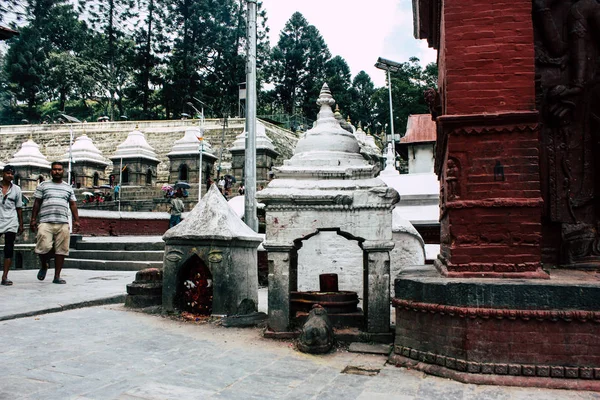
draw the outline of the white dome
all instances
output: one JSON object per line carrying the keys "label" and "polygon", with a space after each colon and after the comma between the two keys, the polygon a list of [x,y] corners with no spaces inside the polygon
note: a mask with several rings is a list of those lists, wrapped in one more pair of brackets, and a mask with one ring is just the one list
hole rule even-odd
{"label": "white dome", "polygon": [[[171,152],[168,153],[167,156],[194,154],[199,154],[199,145],[200,147],[199,137],[204,137],[202,129],[197,126],[190,126],[185,131],[184,136],[180,139],[176,140]],[[212,147],[208,141],[204,138],[203,143],[203,154],[212,154]]]}
{"label": "white dome", "polygon": [[[91,139],[85,133],[77,138],[73,144],[71,154],[72,152],[72,158],[74,162],[90,161],[99,164],[106,165],[110,164],[107,161],[93,143]],[[63,155],[62,162],[69,162],[69,154],[68,152]]]}
{"label": "white dome", "polygon": [[39,149],[39,145],[35,143],[32,139],[30,139],[23,143],[21,149],[7,162],[10,164],[16,166],[34,166],[51,169],[50,163],[45,156],[41,153]]}
{"label": "white dome", "polygon": [[136,128],[136,129],[128,134],[127,139],[122,144],[118,145],[115,154],[110,159],[131,158],[146,158],[155,161],[159,161],[154,150],[147,142],[143,133]]}

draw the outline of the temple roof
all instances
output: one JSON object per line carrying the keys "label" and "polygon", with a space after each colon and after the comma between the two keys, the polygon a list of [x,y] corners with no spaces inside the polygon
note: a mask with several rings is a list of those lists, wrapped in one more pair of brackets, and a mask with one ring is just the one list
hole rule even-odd
{"label": "temple roof", "polygon": [[197,240],[201,239],[230,241],[235,239],[245,241],[256,242],[256,246],[263,241],[262,236],[256,233],[242,221],[228,204],[227,201],[217,188],[215,184],[212,184],[208,191],[194,208],[181,223],[168,230],[162,238],[167,242],[181,240]]}
{"label": "temple roof", "polygon": [[[85,161],[103,165],[109,165],[109,163],[106,159],[96,147],[91,139],[85,134],[83,134],[75,139],[71,151],[73,162],[81,162]],[[69,162],[69,151],[62,156],[61,162]]]}
{"label": "temple roof", "polygon": [[12,158],[8,160],[8,164],[16,166],[33,166],[50,169],[51,167],[50,163],[45,156],[41,153],[39,149],[39,145],[35,143],[32,139],[30,139],[23,143],[21,149],[16,152]]}
{"label": "temple roof", "polygon": [[158,159],[154,149],[148,143],[144,135],[136,126],[136,129],[129,133],[128,136],[124,142],[117,146],[117,149],[114,155],[109,158],[113,160],[123,158],[144,158],[158,162]]}
{"label": "temple roof", "polygon": [[416,115],[410,115],[408,119],[406,132],[405,136],[401,138],[400,143],[405,144],[423,142],[435,142],[437,137],[436,134],[436,122],[433,121],[430,114],[418,114]]}
{"label": "temple roof", "polygon": [[195,155],[199,155],[200,142],[198,138],[203,137],[203,155],[206,155],[210,157],[216,158],[212,152],[212,147],[208,141],[204,137],[203,129],[196,125],[188,127],[185,131],[184,136],[180,139],[176,140],[171,151],[166,156],[183,155],[187,155],[191,154]]}

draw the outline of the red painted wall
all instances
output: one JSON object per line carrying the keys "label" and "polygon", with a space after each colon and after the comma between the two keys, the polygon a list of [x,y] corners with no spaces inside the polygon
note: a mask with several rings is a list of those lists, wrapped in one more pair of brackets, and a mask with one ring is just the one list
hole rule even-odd
{"label": "red painted wall", "polygon": [[471,114],[534,110],[535,106],[533,29],[531,19],[532,0],[479,1],[471,0],[447,0],[443,2],[440,53],[440,77],[443,78],[441,92],[445,95],[444,114]]}
{"label": "red painted wall", "polygon": [[164,234],[169,227],[169,219],[120,219],[98,218],[80,217],[80,230],[76,233],[88,236],[127,236],[135,235],[160,236]]}

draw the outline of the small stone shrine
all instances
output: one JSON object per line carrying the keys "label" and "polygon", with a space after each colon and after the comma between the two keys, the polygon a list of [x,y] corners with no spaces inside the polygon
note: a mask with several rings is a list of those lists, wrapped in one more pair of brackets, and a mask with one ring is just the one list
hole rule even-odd
{"label": "small stone shrine", "polygon": [[[279,155],[274,146],[273,142],[266,134],[266,130],[265,125],[258,121],[256,123],[256,167],[257,185],[265,185],[272,177],[272,168],[276,159]],[[234,176],[244,178],[245,154],[245,143],[247,132],[244,132],[237,136],[230,150],[232,157],[232,170]]]}
{"label": "small stone shrine", "polygon": [[258,303],[257,249],[263,238],[245,225],[229,206],[214,183],[201,200],[181,223],[168,230],[162,238],[166,243],[163,267],[163,310],[168,311],[179,310],[202,314],[222,316],[236,315],[240,306],[245,299]]}
{"label": "small stone shrine", "polygon": [[299,250],[306,241],[322,232],[335,232],[340,236],[355,243],[356,248],[361,249],[363,256],[359,263],[365,273],[362,294],[365,313],[363,329],[370,333],[390,333],[390,251],[393,247],[392,236],[392,208],[398,200],[398,193],[373,176],[376,170],[361,156],[359,145],[354,134],[342,129],[336,120],[331,108],[335,103],[328,86],[324,83],[317,104],[321,107],[316,123],[298,142],[294,156],[280,167],[275,169],[275,177],[264,190],[257,193],[257,199],[266,205],[266,239],[262,246],[268,251],[269,267],[269,329],[275,332],[289,332],[294,321],[290,311],[290,293],[298,290],[298,276]]}
{"label": "small stone shrine", "polygon": [[118,171],[122,163],[121,181],[121,185],[140,186],[151,186],[156,185],[157,167],[160,162],[154,150],[148,143],[143,133],[137,128],[129,133],[125,141],[118,146],[114,155],[110,157],[115,167],[114,170]]}
{"label": "small stone shrine", "polygon": [[[108,183],[105,172],[109,162],[103,157],[101,153],[86,134],[82,134],[75,141],[72,146],[71,152],[72,158],[72,163],[71,167],[72,171],[71,179],[77,187],[93,187]],[[68,166],[69,160],[69,154],[67,151],[60,160],[65,166]]]}
{"label": "small stone shrine", "polygon": [[[202,130],[199,126],[191,126],[186,128],[184,136],[180,139],[176,140],[171,151],[167,155],[170,161],[169,176],[169,182],[174,183],[179,181],[183,181],[191,183],[198,182],[199,175],[200,149],[200,143],[199,138],[204,136]],[[212,152],[212,147],[208,141],[203,139],[202,150],[203,155],[202,160],[202,174],[204,182],[210,177],[217,157]]]}
{"label": "small stone shrine", "polygon": [[8,164],[14,166],[16,170],[14,179],[14,183],[19,185],[24,192],[33,192],[41,181],[45,180],[50,178],[50,173],[51,167],[50,163],[44,155],[40,152],[39,147],[32,139],[23,143],[21,149],[14,154],[13,158],[8,160]]}

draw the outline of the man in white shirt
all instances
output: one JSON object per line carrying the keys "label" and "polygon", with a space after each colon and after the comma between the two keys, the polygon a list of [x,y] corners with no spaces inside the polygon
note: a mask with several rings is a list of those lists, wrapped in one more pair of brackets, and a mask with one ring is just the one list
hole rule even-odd
{"label": "man in white shirt", "polygon": [[12,264],[12,260],[14,251],[14,244],[16,236],[22,234],[23,230],[23,226],[22,209],[23,205],[22,200],[22,192],[19,186],[12,182],[14,177],[15,169],[11,165],[6,165],[3,170],[1,185],[2,191],[2,199],[0,203],[0,235],[4,235],[5,239],[3,272],[0,285],[9,286],[14,283],[8,279],[8,273]]}

